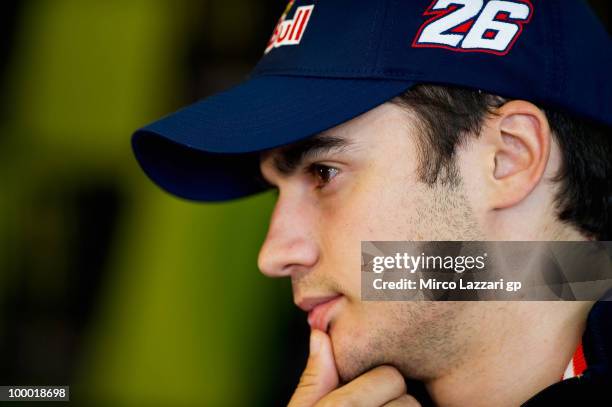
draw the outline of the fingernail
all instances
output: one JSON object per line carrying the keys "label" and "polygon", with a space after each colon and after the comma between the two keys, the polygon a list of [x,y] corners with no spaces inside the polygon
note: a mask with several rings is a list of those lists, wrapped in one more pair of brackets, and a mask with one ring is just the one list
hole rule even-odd
{"label": "fingernail", "polygon": [[315,356],[318,352],[321,346],[321,340],[320,335],[316,334],[314,330],[312,332],[311,330],[310,341],[310,354]]}

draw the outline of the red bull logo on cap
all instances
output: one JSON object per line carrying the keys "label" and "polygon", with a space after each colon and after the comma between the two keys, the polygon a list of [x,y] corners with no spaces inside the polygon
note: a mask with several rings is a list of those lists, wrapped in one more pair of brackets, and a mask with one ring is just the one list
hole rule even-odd
{"label": "red bull logo on cap", "polygon": [[264,52],[265,55],[274,48],[287,45],[295,45],[299,44],[306,29],[315,5],[304,6],[298,7],[295,11],[293,19],[287,21],[286,16],[294,4],[294,0],[291,0],[284,11],[279,20],[270,39]]}

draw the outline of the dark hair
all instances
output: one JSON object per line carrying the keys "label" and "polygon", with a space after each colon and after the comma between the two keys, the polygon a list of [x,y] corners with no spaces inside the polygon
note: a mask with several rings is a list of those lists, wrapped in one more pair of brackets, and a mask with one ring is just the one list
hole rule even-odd
{"label": "dark hair", "polygon": [[[555,201],[559,220],[574,226],[587,237],[599,240],[612,240],[612,135],[609,127],[551,109],[540,107],[545,114],[555,138],[562,152],[562,166],[554,181],[560,183]],[[424,140],[419,145],[420,160],[419,175],[420,179],[430,185],[440,183],[456,186],[461,182],[454,158],[456,148],[470,137],[478,136],[486,117],[494,113],[495,109],[507,102],[504,98],[477,90],[433,85],[417,85],[391,101],[415,113]]]}

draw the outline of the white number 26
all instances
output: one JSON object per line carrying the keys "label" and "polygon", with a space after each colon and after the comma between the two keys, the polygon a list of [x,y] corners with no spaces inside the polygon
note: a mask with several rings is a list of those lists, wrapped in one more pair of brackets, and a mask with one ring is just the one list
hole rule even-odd
{"label": "white number 26", "polygon": [[432,17],[421,26],[413,43],[413,47],[426,47],[443,48],[465,52],[482,52],[503,55],[508,53],[522,32],[523,25],[529,22],[533,13],[533,6],[529,0],[492,0],[488,1],[480,0],[435,0],[423,15]]}

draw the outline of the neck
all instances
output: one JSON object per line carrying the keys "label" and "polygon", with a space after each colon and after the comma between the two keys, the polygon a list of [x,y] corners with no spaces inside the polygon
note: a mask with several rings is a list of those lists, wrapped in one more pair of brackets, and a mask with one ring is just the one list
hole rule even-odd
{"label": "neck", "polygon": [[[444,375],[425,383],[431,396],[438,406],[518,406],[546,387],[561,380],[564,371],[579,343],[585,327],[587,315],[594,302],[554,302],[490,302],[491,306],[485,307],[489,311],[486,322],[478,333],[478,345],[469,350],[464,362],[450,370]],[[499,312],[501,306],[504,312]]]}

